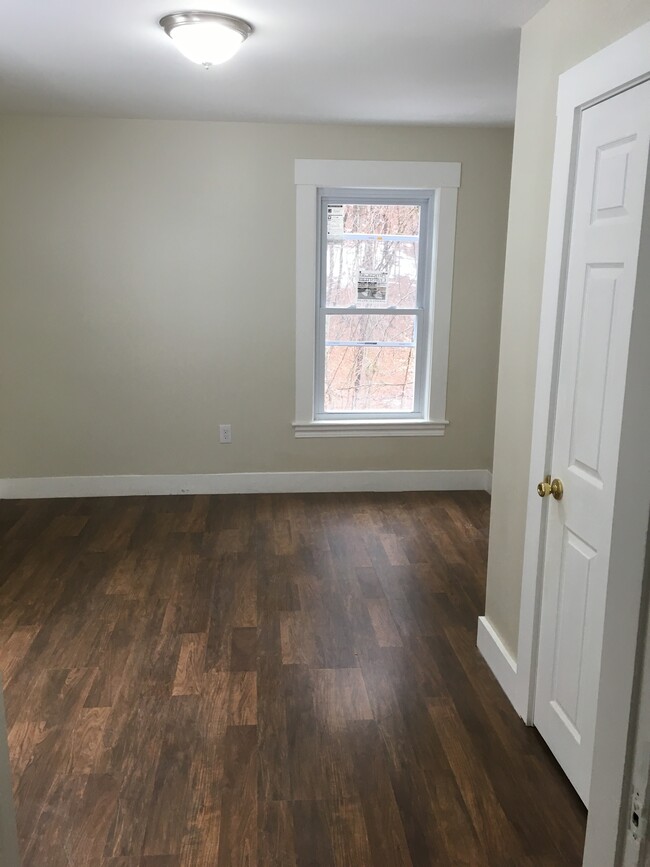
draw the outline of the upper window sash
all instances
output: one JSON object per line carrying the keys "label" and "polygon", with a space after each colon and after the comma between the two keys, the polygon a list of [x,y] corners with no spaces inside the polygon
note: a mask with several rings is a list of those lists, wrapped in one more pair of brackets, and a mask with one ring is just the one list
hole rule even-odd
{"label": "upper window sash", "polygon": [[[318,219],[319,255],[318,270],[319,278],[318,297],[321,308],[327,307],[327,256],[328,242],[326,210],[329,204],[373,204],[384,203],[392,205],[416,205],[420,207],[420,221],[419,234],[417,238],[418,248],[417,298],[416,302],[417,308],[422,309],[429,301],[431,274],[431,242],[432,238],[431,223],[434,210],[434,202],[435,190],[426,190],[417,195],[408,195],[408,191],[400,190],[385,190],[361,191],[357,189],[347,189],[335,190],[326,188],[318,190]],[[408,242],[413,236],[392,236],[381,235],[384,239]],[[352,313],[355,309],[364,310],[371,308],[361,308],[354,305],[348,308]],[[355,240],[355,236],[346,234],[345,239]]]}

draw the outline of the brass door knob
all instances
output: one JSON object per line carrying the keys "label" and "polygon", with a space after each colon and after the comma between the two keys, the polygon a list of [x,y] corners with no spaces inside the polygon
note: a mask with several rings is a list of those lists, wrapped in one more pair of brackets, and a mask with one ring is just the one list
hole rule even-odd
{"label": "brass door knob", "polygon": [[563,499],[563,484],[560,479],[556,478],[552,480],[550,475],[547,475],[543,481],[538,484],[537,489],[538,495],[542,498],[551,495],[557,500]]}

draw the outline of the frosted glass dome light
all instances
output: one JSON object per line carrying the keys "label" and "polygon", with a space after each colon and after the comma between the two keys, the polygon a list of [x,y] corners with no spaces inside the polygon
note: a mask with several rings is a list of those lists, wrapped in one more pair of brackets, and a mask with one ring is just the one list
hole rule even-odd
{"label": "frosted glass dome light", "polygon": [[159,23],[181,53],[188,59],[207,68],[227,61],[235,54],[252,31],[251,25],[241,19],[212,12],[191,11],[167,15],[162,18]]}

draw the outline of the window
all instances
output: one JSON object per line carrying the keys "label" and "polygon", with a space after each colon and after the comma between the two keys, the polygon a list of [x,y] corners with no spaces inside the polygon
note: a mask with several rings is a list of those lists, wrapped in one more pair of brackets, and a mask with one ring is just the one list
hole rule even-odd
{"label": "window", "polygon": [[346,436],[443,435],[446,426],[445,407],[456,195],[461,168],[455,163],[389,163],[298,160],[296,164],[297,198],[297,231],[296,436]]}
{"label": "window", "polygon": [[431,259],[428,228],[434,193],[418,196],[409,195],[408,191],[359,195],[358,191],[323,191],[318,194],[320,214],[318,256],[320,270],[317,290],[319,298],[316,331],[316,373],[314,419],[423,418],[425,376],[423,351],[426,347],[431,293],[426,290]]}

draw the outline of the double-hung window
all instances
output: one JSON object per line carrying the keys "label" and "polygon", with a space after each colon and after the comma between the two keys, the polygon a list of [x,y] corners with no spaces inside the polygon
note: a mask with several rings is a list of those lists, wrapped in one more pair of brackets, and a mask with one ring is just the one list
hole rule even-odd
{"label": "double-hung window", "polygon": [[408,191],[389,191],[321,190],[319,194],[318,295],[315,396],[314,419],[323,420],[424,419],[427,352],[431,300],[430,285],[431,256],[429,227],[433,208],[434,192],[414,195]]}
{"label": "double-hung window", "polygon": [[[446,427],[445,406],[456,194],[460,166],[446,163],[380,163],[297,160],[297,383],[295,432],[297,436],[442,435]],[[352,184],[327,184],[334,180],[356,181]]]}

